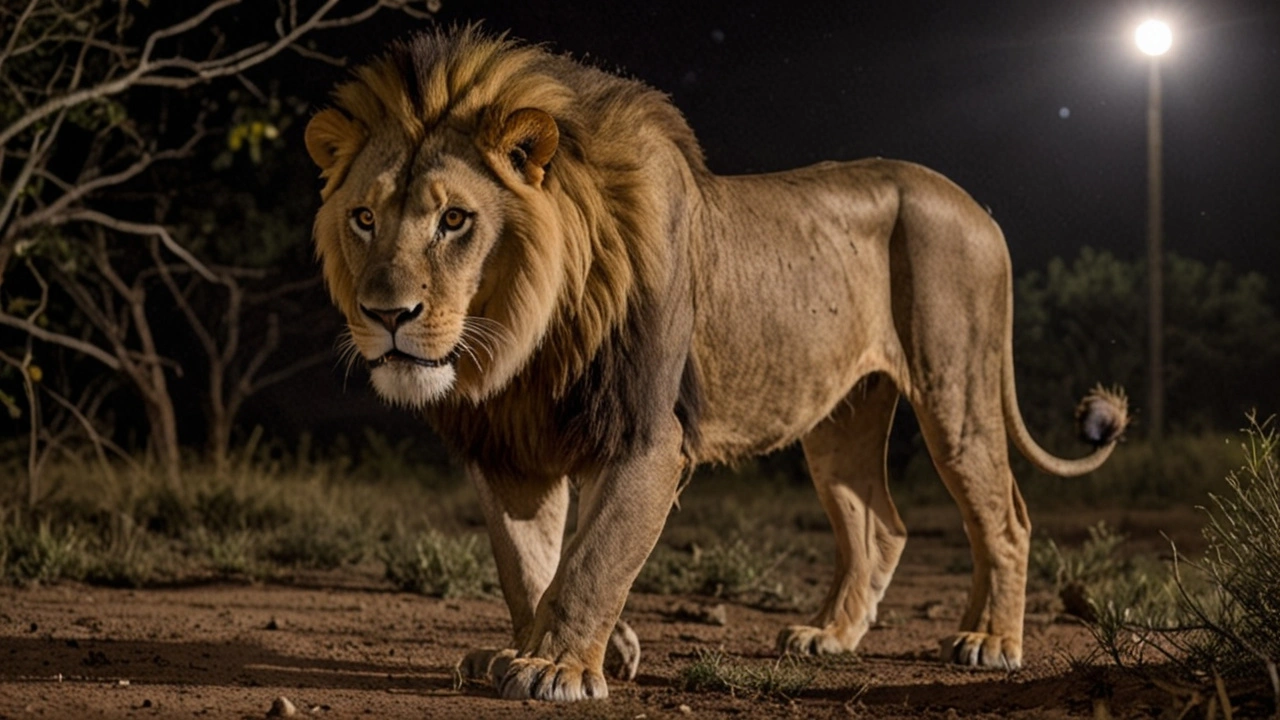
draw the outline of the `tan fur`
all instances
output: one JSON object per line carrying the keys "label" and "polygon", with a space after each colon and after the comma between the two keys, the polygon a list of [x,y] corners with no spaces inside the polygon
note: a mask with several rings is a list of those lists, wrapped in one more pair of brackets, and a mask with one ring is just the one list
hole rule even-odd
{"label": "tan fur", "polygon": [[[639,644],[616,623],[630,585],[657,539],[681,478],[699,461],[728,461],[802,441],[816,487],[837,536],[837,568],[832,588],[814,620],[779,637],[782,650],[805,653],[851,652],[867,629],[901,554],[907,533],[888,494],[883,451],[899,394],[912,403],[938,470],[962,510],[974,552],[974,586],[960,632],[942,641],[946,659],[986,668],[1019,666],[1030,523],[1007,464],[1007,437],[1039,466],[1062,475],[1088,472],[1105,460],[1127,420],[1122,396],[1094,393],[1078,412],[1100,450],[1078,461],[1055,459],[1031,441],[1016,406],[1011,349],[1012,287],[1007,249],[997,226],[967,195],[937,174],[908,163],[880,160],[825,164],[777,175],[721,177],[708,173],[690,128],[666,98],[650,88],[529,47],[467,29],[420,36],[357,71],[307,129],[307,148],[326,180],[314,233],[330,292],[345,315],[359,356],[371,364],[373,384],[388,401],[418,408],[464,460],[480,494],[513,623],[513,650],[469,654],[465,668],[490,673],[503,696],[572,699],[603,696],[606,648],[625,658],[613,674],[633,676]],[[577,532],[561,547],[571,483],[579,491]],[[468,217],[460,230],[445,229],[460,210]]]}

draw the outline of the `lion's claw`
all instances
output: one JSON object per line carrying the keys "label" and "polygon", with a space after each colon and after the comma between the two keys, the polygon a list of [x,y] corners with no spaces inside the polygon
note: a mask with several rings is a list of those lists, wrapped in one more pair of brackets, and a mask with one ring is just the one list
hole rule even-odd
{"label": "lion's claw", "polygon": [[778,653],[801,655],[834,655],[852,652],[858,643],[843,640],[833,632],[812,626],[793,625],[783,629],[778,635],[777,648]]}
{"label": "lion's claw", "polygon": [[940,656],[943,661],[976,668],[995,670],[1018,670],[1021,666],[1021,643],[1005,636],[976,632],[962,632],[945,638],[940,641]]}
{"label": "lion's claw", "polygon": [[575,663],[557,663],[541,658],[515,658],[508,663],[506,671],[497,685],[501,697],[505,699],[532,699],[554,701],[574,701],[588,699],[602,699],[608,696],[608,688],[603,675]]}
{"label": "lion's claw", "polygon": [[[493,668],[495,662],[502,656],[509,658],[514,657],[515,651],[510,649],[503,650],[488,648],[470,651],[460,660],[456,667],[457,676],[466,682],[493,682],[494,677]],[[505,673],[506,664],[501,665]]]}

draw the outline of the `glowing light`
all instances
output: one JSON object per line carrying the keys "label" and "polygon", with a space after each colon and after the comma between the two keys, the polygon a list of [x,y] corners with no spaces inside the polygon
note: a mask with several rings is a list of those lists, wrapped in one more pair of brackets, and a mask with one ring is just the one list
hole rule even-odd
{"label": "glowing light", "polygon": [[1138,27],[1135,34],[1135,40],[1140,50],[1146,54],[1152,56],[1162,55],[1170,49],[1172,42],[1172,33],[1169,25],[1157,20],[1148,20]]}

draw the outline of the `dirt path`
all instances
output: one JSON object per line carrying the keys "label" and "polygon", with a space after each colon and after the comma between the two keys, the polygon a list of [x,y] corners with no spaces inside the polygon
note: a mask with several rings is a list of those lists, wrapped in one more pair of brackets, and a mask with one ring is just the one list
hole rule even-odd
{"label": "dirt path", "polygon": [[[1097,670],[1079,666],[1092,644],[1085,628],[1051,612],[1051,599],[1043,593],[1031,595],[1026,626],[1027,668],[1012,674],[967,671],[938,663],[936,640],[956,628],[967,590],[969,576],[953,562],[964,543],[948,532],[915,537],[881,609],[881,623],[865,639],[858,658],[810,662],[799,671],[813,673],[811,685],[792,700],[678,690],[676,680],[702,649],[722,650],[739,662],[766,669],[773,662],[772,641],[781,627],[804,619],[800,613],[771,613],[729,603],[724,627],[688,620],[680,611],[706,599],[638,594],[632,598],[626,615],[639,635],[644,653],[639,677],[632,683],[611,682],[609,701],[568,706],[499,701],[487,687],[454,688],[453,665],[469,648],[501,646],[508,635],[506,610],[499,600],[447,601],[388,591],[375,577],[348,574],[300,581],[292,585],[223,585],[161,590],[117,590],[77,585],[0,590],[0,717],[264,717],[277,696],[287,696],[304,716],[452,718],[520,717],[715,718],[826,717],[1059,717],[1092,715],[1092,696],[1101,694]],[[1142,704],[1130,694],[1110,701],[1117,717],[1136,712]],[[818,562],[800,582],[820,587],[828,570]]]}

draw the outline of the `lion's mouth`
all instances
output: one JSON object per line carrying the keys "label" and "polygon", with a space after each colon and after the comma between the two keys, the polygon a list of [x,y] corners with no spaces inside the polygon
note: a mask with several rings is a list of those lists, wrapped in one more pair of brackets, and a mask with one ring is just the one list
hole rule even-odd
{"label": "lion's mouth", "polygon": [[395,362],[407,362],[421,367],[434,368],[448,366],[454,364],[460,356],[461,351],[460,347],[456,347],[443,357],[436,359],[421,358],[402,351],[398,349],[393,349],[378,358],[367,361],[368,367],[374,369]]}

